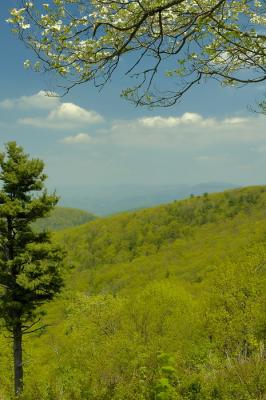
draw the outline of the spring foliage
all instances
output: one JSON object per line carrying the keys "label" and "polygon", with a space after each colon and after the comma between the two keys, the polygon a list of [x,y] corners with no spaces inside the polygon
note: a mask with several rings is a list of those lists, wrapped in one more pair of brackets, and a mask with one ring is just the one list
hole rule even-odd
{"label": "spring foliage", "polygon": [[[16,33],[31,47],[38,56],[38,61],[33,67],[37,70],[53,70],[62,77],[70,78],[65,84],[68,91],[74,85],[91,81],[102,87],[110,78],[122,59],[126,59],[129,64],[126,74],[136,78],[134,86],[124,90],[123,95],[130,100],[138,104],[158,105],[165,106],[172,105],[194,85],[208,78],[216,78],[226,85],[240,85],[262,82],[266,80],[265,71],[266,56],[265,49],[265,1],[253,0],[152,0],[91,0],[54,0],[41,4],[36,0],[28,1],[22,0],[20,9],[12,9],[8,22],[12,24]],[[174,79],[174,84],[169,85],[169,90],[165,90],[166,84],[163,75]],[[24,66],[28,67],[32,64],[27,59]],[[135,57],[125,57],[132,53]]]}
{"label": "spring foliage", "polygon": [[[44,335],[25,342],[26,370],[24,399],[64,400],[240,400],[264,399],[266,386],[265,351],[266,330],[265,219],[266,193],[265,187],[252,187],[218,194],[201,196],[150,209],[95,220],[86,225],[56,233],[56,239],[68,248],[67,262],[76,266],[67,280],[64,295],[49,307],[45,323],[52,325]],[[9,357],[6,340],[3,336],[0,340],[0,368],[9,371]],[[8,400],[10,381],[8,373],[0,375],[2,395]]]}

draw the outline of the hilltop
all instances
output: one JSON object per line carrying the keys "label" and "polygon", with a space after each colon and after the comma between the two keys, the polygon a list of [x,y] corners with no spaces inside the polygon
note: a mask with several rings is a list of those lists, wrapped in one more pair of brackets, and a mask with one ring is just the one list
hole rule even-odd
{"label": "hilltop", "polygon": [[52,231],[56,231],[84,224],[92,221],[96,219],[95,215],[86,211],[73,208],[61,207],[56,207],[51,213],[48,217],[37,220],[34,224],[34,228],[38,231],[45,230]]}
{"label": "hilltop", "polygon": [[[126,212],[112,216],[99,219],[87,225],[58,233],[58,238],[63,241],[68,249],[71,259],[75,259],[79,266],[79,274],[93,271],[94,279],[100,275],[101,285],[112,292],[112,281],[116,284],[126,278],[125,287],[131,286],[135,283],[126,274],[139,276],[136,282],[137,286],[140,279],[150,280],[158,279],[157,272],[161,278],[166,274],[172,274],[176,276],[184,276],[191,281],[199,279],[217,264],[232,256],[233,258],[247,246],[257,240],[262,240],[266,216],[266,187],[260,186],[225,191],[221,193],[198,196],[164,205],[132,212]],[[92,288],[91,282],[88,287]]]}
{"label": "hilltop", "polygon": [[[48,327],[44,335],[38,332],[25,338],[26,380],[25,400],[41,399],[46,400],[163,400],[245,400],[264,399],[266,394],[265,340],[266,274],[265,268],[266,252],[266,186],[257,186],[198,196],[164,205],[97,219],[86,224],[56,232],[55,237],[67,250],[66,264],[71,267],[66,275],[66,288],[57,301],[49,305],[46,320]],[[0,340],[0,366],[9,364],[7,339],[3,336]],[[9,377],[0,376],[0,381],[4,399],[10,384]]]}

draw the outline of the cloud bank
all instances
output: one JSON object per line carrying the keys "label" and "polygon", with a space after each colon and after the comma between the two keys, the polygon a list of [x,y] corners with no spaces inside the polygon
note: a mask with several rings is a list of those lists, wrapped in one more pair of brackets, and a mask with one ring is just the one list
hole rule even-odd
{"label": "cloud bank", "polygon": [[[209,180],[243,182],[264,182],[266,166],[265,156],[266,150],[266,117],[251,113],[227,115],[223,118],[213,114],[207,116],[188,110],[183,113],[173,110],[162,110],[157,114],[147,114],[143,111],[140,118],[107,119],[96,111],[58,97],[47,97],[43,90],[35,94],[12,99],[5,99],[0,102],[0,109],[3,137],[7,140],[14,139],[23,144],[24,140],[34,144],[43,152],[43,157],[54,173],[60,176],[59,181],[79,180],[81,183],[85,179],[95,182],[159,182],[192,182]],[[80,171],[86,171],[85,177]],[[63,163],[64,171],[60,173]]]}
{"label": "cloud bank", "polygon": [[92,134],[83,132],[78,134],[65,137],[62,142],[66,144],[74,144],[85,143],[91,145],[113,145],[117,146],[153,148],[156,147],[193,147],[203,148],[207,146],[229,145],[240,143],[258,143],[265,141],[266,145],[265,123],[266,121],[266,116],[252,116],[248,118],[233,116],[220,119],[213,117],[205,117],[199,114],[187,112],[180,116],[162,116],[144,117],[132,120],[127,120],[111,121],[105,130],[98,130]]}
{"label": "cloud bank", "polygon": [[42,90],[37,93],[30,96],[22,96],[18,98],[11,99],[7,98],[0,102],[0,108],[7,109],[14,109],[18,108],[24,110],[38,109],[43,110],[48,110],[52,109],[56,107],[60,104],[60,99],[56,93],[50,92],[46,92]]}
{"label": "cloud bank", "polygon": [[[74,129],[80,126],[102,123],[104,119],[100,114],[92,110],[85,109],[71,102],[64,102],[54,93],[48,93],[44,91],[41,91],[36,94],[29,96],[23,96],[19,98],[11,99],[6,99],[0,102],[0,108],[7,110],[15,110],[27,112],[27,111],[32,112],[32,110],[38,110],[41,112],[41,116],[27,116],[16,120],[20,124],[39,128],[54,129]],[[45,115],[42,114],[47,111]]]}

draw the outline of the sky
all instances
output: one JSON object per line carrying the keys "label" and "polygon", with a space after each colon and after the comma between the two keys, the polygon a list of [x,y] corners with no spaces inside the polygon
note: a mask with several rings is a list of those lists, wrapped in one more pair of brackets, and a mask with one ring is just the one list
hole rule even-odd
{"label": "sky", "polygon": [[137,108],[120,97],[121,90],[130,85],[130,81],[117,73],[100,93],[90,84],[77,87],[64,97],[51,98],[46,96],[45,90],[56,90],[56,81],[51,77],[24,69],[23,62],[33,55],[10,31],[10,27],[5,21],[8,17],[8,10],[17,4],[15,0],[1,0],[0,21],[0,52],[1,56],[0,71],[0,147],[10,140],[15,140],[33,157],[38,157],[44,160],[49,178],[48,185],[56,189],[61,186],[72,187],[96,185],[147,184],[176,184],[180,183],[195,184],[203,182],[225,182],[241,185],[266,184],[266,117],[250,112],[249,108],[265,95],[266,88],[260,84],[238,89],[222,87],[215,81],[198,85],[178,104],[169,108],[159,108],[151,110],[144,108]]}

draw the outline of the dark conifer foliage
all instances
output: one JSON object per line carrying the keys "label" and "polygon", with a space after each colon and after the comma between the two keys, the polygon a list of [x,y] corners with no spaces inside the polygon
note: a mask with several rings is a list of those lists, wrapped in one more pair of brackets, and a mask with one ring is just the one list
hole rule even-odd
{"label": "dark conifer foliage", "polygon": [[38,218],[44,217],[54,208],[58,201],[56,194],[48,195],[44,187],[46,176],[43,171],[44,163],[38,159],[31,159],[14,141],[6,144],[6,152],[0,154],[0,179],[1,183],[0,198],[0,316],[4,322],[5,326],[11,333],[13,340],[14,376],[15,394],[21,393],[23,386],[23,371],[22,340],[23,334],[32,332],[36,330],[41,317],[40,306],[54,297],[61,289],[63,285],[62,270],[63,251],[59,246],[52,243],[49,232],[33,232],[32,223]]}

